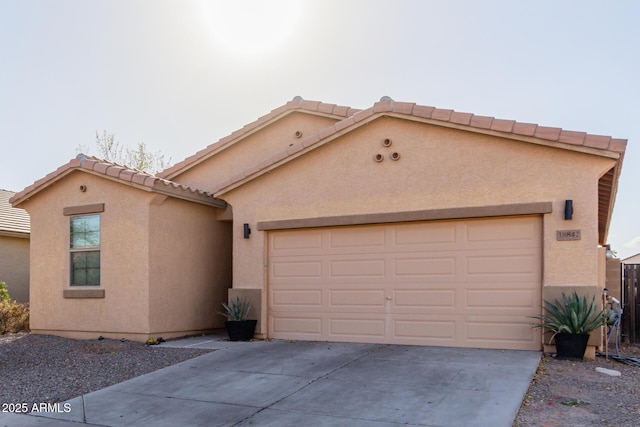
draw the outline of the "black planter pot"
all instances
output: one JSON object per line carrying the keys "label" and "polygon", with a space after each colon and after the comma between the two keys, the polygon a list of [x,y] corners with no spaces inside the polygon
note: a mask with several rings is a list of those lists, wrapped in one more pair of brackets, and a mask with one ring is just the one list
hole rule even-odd
{"label": "black planter pot", "polygon": [[257,320],[245,320],[241,321],[226,321],[225,325],[230,341],[248,341],[253,338],[257,322]]}
{"label": "black planter pot", "polygon": [[590,334],[574,334],[560,333],[555,335],[555,341],[557,354],[556,358],[559,360],[571,360],[582,361],[584,356],[589,338]]}

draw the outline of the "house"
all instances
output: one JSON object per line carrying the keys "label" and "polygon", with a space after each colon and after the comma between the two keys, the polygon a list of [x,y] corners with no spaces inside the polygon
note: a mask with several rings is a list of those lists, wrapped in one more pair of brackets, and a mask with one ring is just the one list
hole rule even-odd
{"label": "house", "polygon": [[6,282],[10,298],[19,302],[29,302],[29,242],[30,234],[29,215],[23,209],[13,208],[8,201],[16,193],[0,189],[0,282]]}
{"label": "house", "polygon": [[11,203],[30,212],[32,227],[32,331],[78,337],[112,336],[142,339],[151,336],[169,337],[198,333],[221,326],[216,310],[227,297],[245,296],[253,302],[258,337],[536,350],[542,348],[541,331],[531,328],[532,316],[540,314],[543,299],[552,299],[571,289],[600,296],[605,283],[605,245],[626,144],[625,140],[395,101],[386,97],[364,110],[296,98],[155,176],[82,155],[15,195]]}
{"label": "house", "polygon": [[636,254],[621,260],[621,263],[624,264],[640,264],[640,253],[639,253],[637,254]]}

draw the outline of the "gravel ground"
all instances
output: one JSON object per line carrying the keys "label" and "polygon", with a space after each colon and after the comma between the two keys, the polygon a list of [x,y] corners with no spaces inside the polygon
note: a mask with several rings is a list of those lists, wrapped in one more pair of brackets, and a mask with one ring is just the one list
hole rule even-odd
{"label": "gravel ground", "polygon": [[0,335],[0,404],[11,403],[26,403],[31,406],[35,403],[51,403],[63,401],[160,369],[209,352],[209,350],[171,348],[150,346],[137,342],[107,339],[101,340],[76,340],[46,335],[20,334]]}
{"label": "gravel ground", "polygon": [[[633,427],[640,426],[640,367],[626,364],[602,357],[581,362],[564,361],[545,355],[528,391],[513,426],[562,427],[600,426]],[[640,356],[640,345],[621,345],[621,354]],[[613,377],[596,371],[597,367],[615,370],[621,373],[621,377]]]}

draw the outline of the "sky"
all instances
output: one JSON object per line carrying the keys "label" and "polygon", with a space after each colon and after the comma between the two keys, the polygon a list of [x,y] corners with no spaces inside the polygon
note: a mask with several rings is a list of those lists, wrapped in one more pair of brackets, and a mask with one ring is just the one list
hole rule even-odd
{"label": "sky", "polygon": [[640,198],[637,191],[640,173],[640,1],[543,0],[448,0],[444,1],[376,0],[210,0],[107,0],[0,0],[0,189],[19,191],[72,159],[80,146],[94,147],[96,132],[113,132],[120,144],[133,148],[143,141],[151,151],[160,151],[174,164],[295,97],[366,109],[385,95],[395,100],[627,139],[628,143],[608,242],[622,259],[640,252]]}

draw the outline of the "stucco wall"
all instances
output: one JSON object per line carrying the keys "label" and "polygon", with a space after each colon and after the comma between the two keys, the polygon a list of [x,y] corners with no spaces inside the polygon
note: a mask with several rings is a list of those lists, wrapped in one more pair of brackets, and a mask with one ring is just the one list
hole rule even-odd
{"label": "stucco wall", "polygon": [[149,286],[150,300],[150,334],[163,337],[180,336],[224,327],[224,318],[216,313],[222,309],[221,303],[227,301],[227,290],[231,285],[231,223],[216,222],[216,208],[209,207],[162,196],[156,196],[151,206],[150,219],[151,232],[150,241],[150,282]]}
{"label": "stucco wall", "polygon": [[29,302],[29,239],[25,238],[13,237],[0,235],[0,280],[6,283],[11,298],[19,302]]}
{"label": "stucco wall", "polygon": [[[553,202],[553,213],[543,216],[543,285],[598,285],[597,185],[599,177],[614,165],[614,161],[596,156],[392,118],[381,118],[221,196],[233,206],[234,218],[233,275],[235,288],[265,288],[265,262],[266,232],[255,231],[255,224],[259,221],[355,214],[463,207],[473,207],[536,202]],[[582,238],[577,241],[556,241],[556,230],[581,229]],[[568,198],[574,202],[574,217],[569,222],[563,219],[564,202]],[[249,223],[254,230],[250,239],[242,239],[242,223]],[[382,147],[382,141],[386,138],[393,140],[391,147]],[[375,154],[383,154],[384,160],[378,163],[373,160]],[[395,152],[401,156],[397,162],[388,157]],[[266,314],[266,303],[263,297],[263,318]]]}
{"label": "stucco wall", "polygon": [[277,122],[262,129],[240,141],[211,158],[181,174],[172,178],[172,180],[198,188],[207,190],[220,181],[227,179],[253,165],[258,161],[271,156],[275,153],[285,149],[290,145],[300,140],[295,134],[298,130],[302,134],[301,138],[317,133],[321,129],[330,126],[338,120],[331,118],[301,113],[292,113]]}
{"label": "stucco wall", "polygon": [[[32,331],[87,338],[99,335],[132,338],[148,330],[148,224],[148,202],[153,195],[82,172],[73,172],[22,205],[31,215],[31,311],[30,324]],[[105,203],[105,210],[101,215],[101,287],[105,292],[104,298],[63,298],[63,290],[68,289],[81,289],[85,287],[70,287],[69,244],[69,216],[62,215],[65,207],[89,205],[95,203]],[[86,193],[79,190],[81,184],[87,187]]]}

